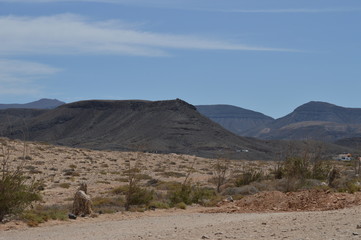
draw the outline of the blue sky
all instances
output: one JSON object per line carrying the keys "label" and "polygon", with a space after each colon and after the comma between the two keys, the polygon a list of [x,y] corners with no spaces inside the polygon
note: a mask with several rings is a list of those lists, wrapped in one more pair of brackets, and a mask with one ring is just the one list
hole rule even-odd
{"label": "blue sky", "polygon": [[355,0],[186,0],[17,0],[0,0],[0,103],[23,103],[43,98],[55,98],[68,102],[89,99],[131,99],[162,100],[180,98],[192,104],[229,104],[261,112],[276,118],[285,115],[298,106],[312,100],[324,101],[347,107],[361,107],[361,0]]}

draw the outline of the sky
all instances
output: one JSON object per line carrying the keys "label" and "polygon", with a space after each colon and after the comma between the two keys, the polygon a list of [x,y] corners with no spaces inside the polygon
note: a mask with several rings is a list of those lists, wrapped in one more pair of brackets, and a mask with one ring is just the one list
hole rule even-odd
{"label": "sky", "polygon": [[260,112],[275,118],[282,117],[308,101],[323,101],[346,107],[361,107],[361,0],[153,0],[0,0],[0,103],[25,103],[44,98],[58,99],[67,102],[92,99],[108,99],[125,100],[132,99],[157,100],[182,99],[193,105],[216,104],[228,104]]}

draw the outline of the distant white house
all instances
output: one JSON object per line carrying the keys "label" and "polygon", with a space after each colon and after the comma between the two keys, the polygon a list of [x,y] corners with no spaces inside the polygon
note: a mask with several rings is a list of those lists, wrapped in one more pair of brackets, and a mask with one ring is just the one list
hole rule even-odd
{"label": "distant white house", "polygon": [[235,151],[239,153],[242,152],[247,152],[248,154],[249,150],[247,149],[238,149]]}
{"label": "distant white house", "polygon": [[345,153],[343,154],[339,154],[336,159],[336,160],[343,161],[351,161],[352,159],[352,155],[349,153]]}

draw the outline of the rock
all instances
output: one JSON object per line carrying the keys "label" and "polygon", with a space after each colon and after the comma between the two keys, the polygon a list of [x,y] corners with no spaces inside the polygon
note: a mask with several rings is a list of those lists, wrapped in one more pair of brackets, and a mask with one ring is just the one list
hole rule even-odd
{"label": "rock", "polygon": [[84,183],[82,183],[75,195],[74,198],[73,206],[72,210],[72,214],[79,216],[79,215],[83,217],[83,216],[90,215],[93,213],[91,199],[89,195],[87,195],[87,185]]}
{"label": "rock", "polygon": [[77,219],[77,216],[71,213],[69,213],[68,216],[69,219],[73,219],[73,220]]}
{"label": "rock", "polygon": [[226,199],[226,201],[231,202],[233,202],[234,201],[232,196],[228,196]]}
{"label": "rock", "polygon": [[208,236],[204,235],[200,238],[203,239],[210,239]]}

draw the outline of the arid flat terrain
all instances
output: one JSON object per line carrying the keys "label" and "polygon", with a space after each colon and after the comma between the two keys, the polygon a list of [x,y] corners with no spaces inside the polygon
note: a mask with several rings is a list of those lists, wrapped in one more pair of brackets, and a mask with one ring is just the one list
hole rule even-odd
{"label": "arid flat terrain", "polygon": [[164,239],[184,240],[208,239],[218,240],[229,239],[249,240],[264,239],[304,239],[317,240],[332,239],[336,240],[361,239],[361,229],[357,229],[357,225],[361,223],[361,206],[357,207],[333,211],[309,212],[252,213],[235,214],[219,213],[208,214],[204,213],[195,213],[194,209],[171,211],[158,210],[146,213],[131,213],[125,214],[119,213],[104,217],[104,216],[94,219],[83,219],[52,225],[48,224],[38,228],[2,231],[0,235],[0,240],[34,240],[43,239],[60,240],[64,239],[73,240],[83,239],[92,240],[98,239],[111,240],[115,239],[130,240],[147,239],[151,240]]}
{"label": "arid flat terrain", "polygon": [[[276,191],[262,192],[249,196],[245,196],[233,202],[222,201],[215,207],[189,206],[184,210],[174,208],[150,210],[143,212],[135,212],[121,211],[109,214],[101,214],[95,218],[81,218],[65,221],[49,221],[31,229],[24,222],[14,220],[0,225],[0,240],[25,239],[134,239],[360,239],[361,230],[356,227],[361,223],[361,193],[335,193],[322,190],[308,190],[292,193],[283,193]],[[112,190],[120,185],[126,184],[126,174],[130,167],[136,165],[140,167],[143,178],[142,183],[146,185],[147,181],[154,180],[165,182],[183,182],[187,175],[200,186],[215,188],[215,184],[209,181],[214,175],[214,165],[216,160],[185,155],[169,154],[156,154],[137,152],[98,151],[55,146],[46,143],[14,141],[2,138],[1,143],[6,147],[13,166],[22,166],[31,177],[43,180],[42,205],[48,206],[57,205],[71,205],[74,194],[80,183],[88,183],[88,192],[92,198],[105,198],[113,196]],[[276,162],[235,160],[227,162],[234,175],[250,168],[271,172],[276,166]]]}

